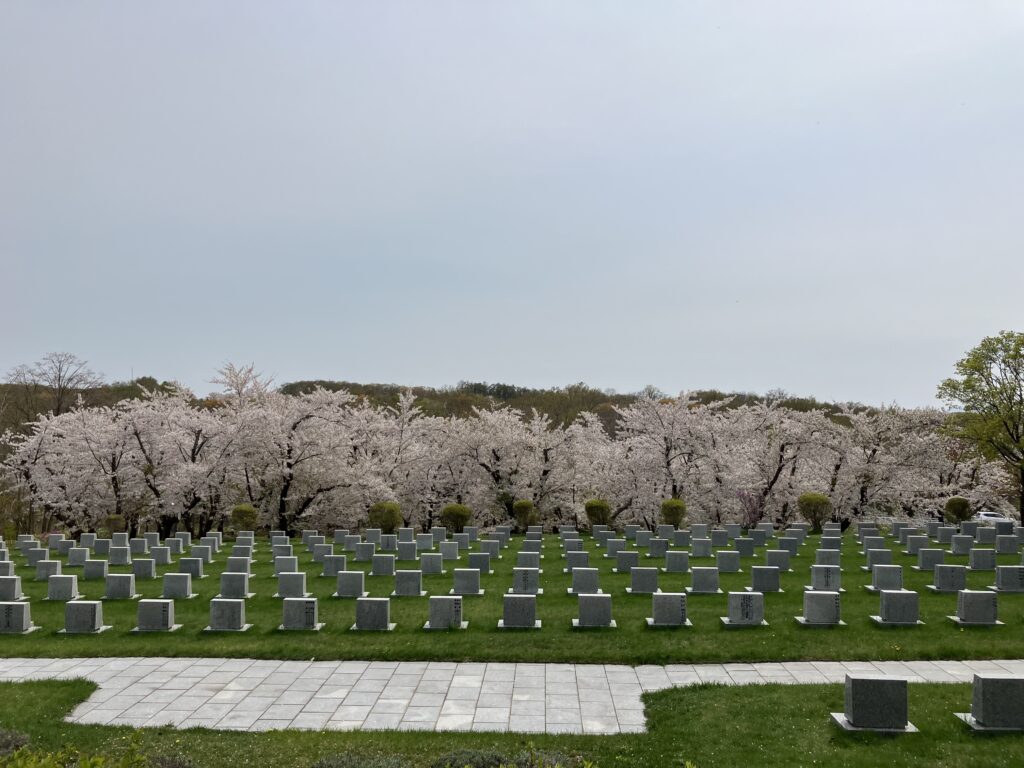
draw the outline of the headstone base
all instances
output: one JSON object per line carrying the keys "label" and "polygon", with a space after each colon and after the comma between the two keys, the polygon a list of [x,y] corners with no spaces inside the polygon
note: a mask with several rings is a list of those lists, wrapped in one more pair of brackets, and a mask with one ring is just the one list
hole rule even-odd
{"label": "headstone base", "polygon": [[[402,595],[397,593],[393,591],[390,595],[390,597],[415,597],[418,595]],[[418,597],[423,597],[428,595],[428,592],[424,590],[424,591],[419,592]]]}
{"label": "headstone base", "polygon": [[232,633],[238,633],[247,631],[253,626],[250,622],[244,625],[239,629],[215,629],[209,626],[204,628],[202,632],[211,633],[217,633],[221,632]]}
{"label": "headstone base", "polygon": [[386,629],[372,630],[374,629],[360,629],[355,623],[350,627],[350,631],[355,631],[388,632],[392,631],[396,628],[397,624],[395,623],[389,623]]}
{"label": "headstone base", "polygon": [[454,596],[482,596],[485,594],[485,590],[482,589],[477,592],[470,592],[456,593],[454,589],[450,589],[447,595]]}
{"label": "headstone base", "polygon": [[853,726],[847,719],[845,713],[839,712],[835,713],[831,713],[832,720],[842,729],[849,732],[872,732],[890,734],[913,733],[917,733],[918,729],[913,724],[908,722],[904,728],[890,729],[866,728]]}
{"label": "headstone base", "polygon": [[331,596],[332,598],[345,599],[354,599],[362,597],[363,598],[370,596],[368,592],[362,592],[362,593],[358,595],[340,595],[336,592],[332,593]]}
{"label": "headstone base", "polygon": [[810,622],[806,620],[804,616],[800,615],[794,617],[798,624],[802,626],[815,628],[843,626],[847,626],[846,622],[841,620],[835,623],[830,623]]}
{"label": "headstone base", "polygon": [[[246,593],[243,599],[250,599],[255,597],[255,593],[250,592]],[[221,594],[215,595],[215,599],[239,599],[237,598],[226,598]],[[191,595],[189,599],[194,597],[197,595]]]}
{"label": "headstone base", "polygon": [[969,622],[962,620],[959,616],[951,615],[946,617],[955,624],[962,627],[980,627],[1003,626],[1004,622],[998,620],[994,622]]}
{"label": "headstone base", "polygon": [[696,591],[691,587],[685,587],[686,594],[701,595],[724,594],[722,589],[718,589],[714,591]]}
{"label": "headstone base", "polygon": [[[750,592],[758,591],[759,592],[763,590],[754,590],[754,588],[750,586],[747,586],[743,588],[745,591]],[[778,590],[771,592],[771,594],[781,594],[786,591],[780,587]]]}
{"label": "headstone base", "polygon": [[913,622],[900,622],[884,621],[880,615],[872,615],[868,618],[878,626],[883,627],[908,627],[923,626],[924,622],[920,620]]}
{"label": "headstone base", "polygon": [[578,593],[571,588],[567,588],[567,595],[588,594],[604,594],[603,590],[600,588],[593,592]]}
{"label": "headstone base", "polygon": [[468,628],[470,622],[466,621],[461,622],[460,626],[456,628],[456,627],[445,626],[435,627],[430,626],[430,622],[429,621],[424,624],[423,629],[429,631],[444,631],[454,629],[464,630]]}
{"label": "headstone base", "polygon": [[169,628],[165,629],[147,630],[141,629],[137,626],[130,630],[130,633],[137,634],[143,634],[165,632],[173,632],[182,628],[183,624],[174,624]]}
{"label": "headstone base", "polygon": [[657,594],[663,591],[659,588],[653,592],[639,591],[635,591],[630,587],[626,587],[625,590],[626,593],[631,595],[634,594],[640,595],[651,594]]}
{"label": "headstone base", "polygon": [[574,618],[572,621],[572,629],[604,629],[608,628],[613,629],[617,628],[617,624],[615,620],[611,620],[609,624],[600,626],[580,625],[579,620]]}
{"label": "headstone base", "polygon": [[763,620],[758,624],[743,623],[731,622],[728,617],[720,617],[721,622],[724,627],[728,629],[756,628],[760,626],[769,626],[767,620]]}
{"label": "headstone base", "polygon": [[299,632],[303,631],[318,632],[325,626],[325,623],[321,622],[312,627],[290,628],[286,628],[283,624],[278,626],[278,631],[293,632]]}
{"label": "headstone base", "polygon": [[655,623],[653,617],[646,617],[645,620],[646,626],[651,629],[671,629],[688,627],[692,628],[693,625],[691,620],[687,618],[684,623],[668,624],[660,623]]}
{"label": "headstone base", "polygon": [[1024,729],[1008,727],[996,727],[986,726],[979,724],[970,712],[963,713],[954,713],[954,716],[966,723],[973,731],[980,732],[1003,733],[1017,733],[1024,732]]}
{"label": "headstone base", "polygon": [[[499,620],[497,624],[498,629],[531,629],[530,627],[506,627],[503,620]],[[538,630],[542,627],[542,620],[536,620],[533,625],[532,629]]]}
{"label": "headstone base", "polygon": [[[65,629],[58,630],[56,634],[98,634],[106,631],[112,629],[112,625],[103,625],[98,629],[93,631],[87,632],[69,632]],[[36,626],[35,629],[39,629]]]}

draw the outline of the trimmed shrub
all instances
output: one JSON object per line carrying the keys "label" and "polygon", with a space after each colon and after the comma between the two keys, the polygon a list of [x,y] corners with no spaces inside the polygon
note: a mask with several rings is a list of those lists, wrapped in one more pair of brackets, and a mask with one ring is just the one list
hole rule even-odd
{"label": "trimmed shrub", "polygon": [[800,514],[807,522],[811,524],[813,533],[821,533],[823,522],[832,515],[832,503],[826,495],[813,492],[808,492],[800,495],[798,499],[798,509]]}
{"label": "trimmed shrub", "polygon": [[472,511],[469,507],[457,503],[453,503],[445,506],[440,513],[440,519],[443,525],[449,530],[456,533],[461,533],[472,517]]}
{"label": "trimmed shrub", "polygon": [[958,496],[953,496],[947,500],[944,509],[944,516],[947,522],[954,524],[962,523],[967,520],[972,516],[972,512],[969,501],[965,498]]}
{"label": "trimmed shrub", "polygon": [[233,507],[230,513],[230,519],[232,527],[235,531],[246,530],[255,530],[258,520],[258,512],[255,507],[250,504],[240,504]]}
{"label": "trimmed shrub", "polygon": [[603,499],[590,499],[585,502],[584,509],[588,520],[591,526],[598,525],[610,525],[612,521],[610,504]]}
{"label": "trimmed shrub", "polygon": [[0,758],[12,754],[28,744],[30,738],[25,734],[14,730],[6,729],[0,729]]}
{"label": "trimmed shrub", "polygon": [[397,528],[403,526],[403,520],[400,509],[400,505],[395,502],[378,502],[371,506],[368,513],[368,528],[379,528],[385,534],[394,534]]}
{"label": "trimmed shrub", "polygon": [[663,522],[678,528],[686,518],[687,508],[685,502],[681,499],[675,498],[664,499],[661,505],[661,515]]}
{"label": "trimmed shrub", "polygon": [[126,522],[123,516],[119,515],[108,515],[104,521],[104,526],[109,533],[122,532],[126,531]]}
{"label": "trimmed shrub", "polygon": [[536,525],[539,519],[534,505],[532,501],[528,499],[518,499],[513,504],[513,514],[517,522],[517,526],[520,532],[524,532],[529,525]]}

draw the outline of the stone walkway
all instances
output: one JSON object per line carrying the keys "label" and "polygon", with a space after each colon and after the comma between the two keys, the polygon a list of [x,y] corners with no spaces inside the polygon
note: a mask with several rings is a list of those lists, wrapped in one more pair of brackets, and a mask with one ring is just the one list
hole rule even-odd
{"label": "stone walkway", "polygon": [[276,729],[492,731],[603,734],[641,732],[646,729],[640,693],[705,682],[737,684],[842,682],[846,672],[903,676],[913,682],[970,682],[975,672],[998,672],[1024,675],[1024,660],[1000,661],[820,662],[646,666],[501,663],[393,662],[311,662],[231,659],[101,658],[93,659],[0,659],[0,681],[85,678],[99,684],[99,689],[68,716],[71,722],[114,725],[193,727],[256,731]]}

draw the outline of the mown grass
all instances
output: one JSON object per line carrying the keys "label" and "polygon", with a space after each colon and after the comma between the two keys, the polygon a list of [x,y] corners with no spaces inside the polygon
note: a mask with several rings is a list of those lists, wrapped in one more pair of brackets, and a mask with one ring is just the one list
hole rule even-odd
{"label": "mown grass", "polygon": [[[924,588],[932,576],[910,569],[917,560],[901,554],[893,541],[894,562],[904,565],[904,587],[919,592],[922,626],[908,629],[877,628],[868,617],[878,612],[879,597],[861,589],[871,578],[859,568],[865,562],[851,533],[844,541],[842,615],[849,626],[825,629],[801,628],[792,617],[802,613],[802,597],[817,543],[813,536],[792,561],[793,572],[782,575],[783,594],[766,595],[767,627],[748,630],[724,630],[718,618],[726,613],[726,595],[691,596],[688,603],[693,629],[649,630],[643,620],[650,615],[651,597],[626,595],[629,575],[612,573],[613,561],[603,558],[594,540],[586,539],[592,565],[601,569],[601,587],[613,596],[613,613],[618,629],[573,631],[570,620],[577,615],[577,598],[565,594],[570,583],[556,537],[547,536],[538,611],[543,630],[509,633],[495,628],[502,615],[502,595],[509,586],[521,539],[517,537],[481,582],[486,595],[463,599],[468,630],[433,634],[422,629],[427,617],[427,598],[396,598],[391,600],[391,615],[398,628],[390,633],[351,632],[355,616],[355,601],[331,599],[335,580],[318,576],[321,570],[297,541],[294,548],[307,575],[307,589],[320,599],[320,618],[327,626],[319,633],[280,633],[281,612],[267,542],[260,540],[251,588],[257,595],[247,601],[247,618],[255,627],[244,634],[203,634],[229,547],[218,554],[205,579],[193,582],[196,599],[176,602],[177,621],[185,626],[176,633],[132,634],[138,606],[135,601],[104,602],[104,621],[114,629],[96,636],[63,636],[56,632],[64,626],[64,604],[44,602],[45,584],[32,581],[34,572],[12,551],[32,606],[33,620],[43,628],[28,636],[0,635],[0,656],[215,656],[290,659],[330,659],[507,661],[647,664],[652,663],[821,659],[871,660],[989,658],[1024,657],[1024,595],[1000,594],[998,603],[1003,627],[960,629],[945,619],[956,607],[956,594],[935,594]],[[465,554],[458,564],[446,563],[447,575],[424,577],[424,588],[431,594],[446,594],[453,582],[452,569],[466,563]],[[749,566],[764,562],[762,557],[744,560],[742,574],[722,574],[721,588],[737,591],[750,584]],[[366,576],[367,589],[372,596],[388,596],[394,587],[392,577]],[[680,591],[691,582],[689,574],[660,574],[663,591]],[[969,572],[967,586],[980,590],[995,581],[992,572]],[[160,597],[162,587],[160,578],[136,584],[143,597]],[[103,596],[103,582],[80,582],[79,588],[89,600]],[[1019,555],[999,556],[1000,564],[1019,564]],[[368,564],[355,563],[349,552],[349,569],[369,569]],[[713,565],[715,561],[691,559],[691,565]],[[947,556],[947,562],[966,564],[966,558]],[[641,565],[664,563],[641,557]],[[398,562],[397,568],[414,568],[415,564]],[[129,568],[112,568],[111,572],[130,572]]]}
{"label": "mown grass", "polygon": [[410,768],[428,767],[439,756],[460,749],[495,750],[509,755],[532,749],[581,756],[601,768],[635,766],[692,766],[707,768],[741,766],[843,766],[870,768],[882,765],[907,766],[1018,766],[1024,763],[1024,735],[975,735],[951,713],[970,710],[970,685],[924,684],[910,686],[910,717],[921,733],[895,736],[843,733],[829,721],[829,712],[843,710],[842,685],[693,686],[645,695],[648,733],[616,736],[560,736],[483,733],[375,732],[316,732],[286,731],[251,733],[72,725],[62,718],[95,688],[85,681],[50,681],[24,683],[0,683],[0,727],[16,729],[31,736],[30,748],[54,751],[69,745],[87,753],[115,756],[134,750],[151,757],[177,755],[188,757],[197,767],[269,766],[307,768],[324,756],[351,752],[369,759],[377,755],[400,755]]}

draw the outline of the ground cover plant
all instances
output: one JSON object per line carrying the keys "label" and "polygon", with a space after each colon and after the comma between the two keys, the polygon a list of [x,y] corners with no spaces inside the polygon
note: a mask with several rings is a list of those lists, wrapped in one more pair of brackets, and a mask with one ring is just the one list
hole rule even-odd
{"label": "ground cover plant", "polygon": [[[592,564],[600,569],[601,588],[612,596],[617,629],[571,630],[571,619],[577,615],[577,598],[565,593],[570,583],[555,535],[546,537],[537,612],[544,625],[540,631],[501,632],[495,627],[502,616],[502,595],[510,587],[520,536],[492,563],[494,574],[481,576],[484,596],[463,598],[468,630],[433,633],[422,630],[427,614],[427,598],[391,598],[391,619],[398,627],[390,633],[353,632],[355,601],[330,598],[336,580],[319,576],[321,570],[299,542],[294,542],[300,568],[307,573],[307,589],[318,598],[324,629],[317,633],[279,631],[282,602],[272,597],[276,589],[267,541],[261,538],[250,588],[257,595],[247,601],[246,614],[254,628],[245,633],[202,633],[209,619],[209,600],[217,594],[227,549],[206,570],[209,577],[192,582],[197,599],[176,601],[176,621],[185,626],[175,633],[135,634],[137,602],[104,601],[104,621],[114,628],[100,635],[68,636],[57,634],[64,624],[64,604],[45,601],[45,584],[35,581],[17,551],[11,552],[31,601],[33,620],[43,629],[26,636],[0,636],[0,656],[215,656],[291,659],[323,659],[513,661],[643,664],[739,661],[1013,658],[1024,656],[1024,594],[999,593],[999,615],[1005,627],[960,629],[946,619],[956,608],[956,594],[935,594],[925,588],[932,576],[909,567],[917,560],[902,553],[896,541],[888,540],[895,562],[904,566],[904,587],[919,592],[922,626],[904,629],[877,628],[868,617],[878,613],[879,597],[862,589],[871,577],[859,567],[865,562],[851,531],[844,536],[842,615],[848,626],[825,629],[799,628],[793,617],[802,613],[802,596],[818,540],[814,535],[791,562],[793,572],[782,575],[783,594],[766,594],[767,627],[739,631],[723,630],[718,617],[726,615],[726,595],[689,596],[688,608],[692,629],[651,630],[643,620],[651,614],[651,596],[625,594],[630,575],[612,573],[613,563],[589,536],[584,539]],[[447,575],[424,576],[424,588],[431,594],[446,594],[453,584],[452,568],[466,566],[465,552],[458,562],[446,562]],[[737,591],[750,584],[749,566],[763,562],[763,547],[756,558],[742,560],[743,574],[721,574],[721,589]],[[365,576],[370,596],[390,596],[394,579],[386,576]],[[659,574],[662,591],[680,591],[691,582],[689,574]],[[970,571],[967,587],[980,590],[995,582],[993,572]],[[162,587],[159,579],[137,581],[137,591],[145,597],[159,598]],[[79,590],[89,599],[99,599],[104,592],[101,581],[80,581]],[[369,571],[369,563],[355,563],[349,552],[348,568]],[[1021,556],[1000,555],[999,564],[1018,564]],[[691,558],[691,565],[714,565],[714,559]],[[946,562],[966,564],[966,557],[946,555]],[[641,557],[641,565],[663,565],[663,561]],[[397,568],[417,568],[416,564],[397,562]],[[128,567],[112,567],[110,572],[130,572]]]}
{"label": "ground cover plant", "polygon": [[84,754],[109,756],[142,755],[149,764],[204,767],[265,766],[311,768],[315,765],[358,765],[362,768],[436,768],[443,756],[496,753],[505,756],[556,754],[567,757],[566,766],[592,765],[598,768],[649,766],[723,768],[746,764],[774,768],[820,765],[866,768],[888,765],[960,768],[966,765],[1010,767],[1024,762],[1024,735],[976,736],[951,713],[970,710],[970,685],[955,684],[914,684],[909,691],[910,719],[921,732],[897,737],[840,732],[829,720],[828,713],[843,709],[842,685],[691,686],[644,695],[648,733],[612,736],[482,733],[281,731],[258,733],[71,725],[62,721],[63,716],[92,692],[93,684],[81,680],[22,683],[0,683],[0,726],[28,734],[30,751],[58,751],[70,745]]}

